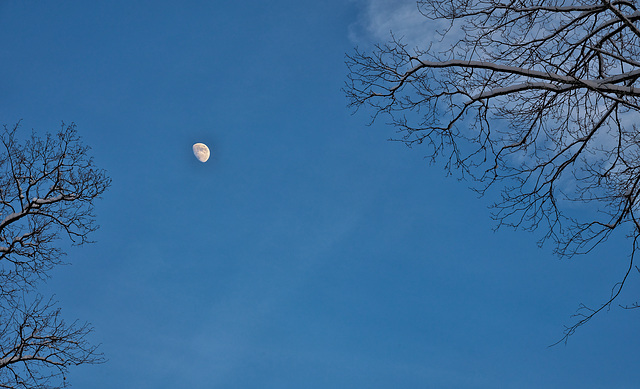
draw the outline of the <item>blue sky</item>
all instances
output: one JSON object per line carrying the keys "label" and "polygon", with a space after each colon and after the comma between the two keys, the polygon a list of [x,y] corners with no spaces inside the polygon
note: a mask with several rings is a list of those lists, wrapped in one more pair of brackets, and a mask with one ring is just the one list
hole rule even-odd
{"label": "blue sky", "polygon": [[[559,261],[549,247],[537,248],[538,234],[504,230],[494,232],[487,207],[492,198],[477,199],[464,182],[445,176],[441,166],[429,166],[421,149],[386,141],[395,131],[381,122],[367,128],[368,112],[352,115],[340,90],[347,75],[344,54],[385,38],[391,28],[419,41],[433,29],[415,16],[411,1],[218,1],[57,1],[0,1],[1,77],[0,111],[1,123],[11,125],[22,119],[23,130],[55,131],[62,121],[76,123],[98,166],[108,170],[114,185],[97,204],[99,230],[93,245],[68,249],[70,265],[58,269],[42,290],[56,295],[68,319],[88,320],[96,327],[91,340],[101,344],[109,363],[73,369],[68,379],[76,388],[568,388],[636,388],[640,373],[637,368],[639,312],[614,309],[600,315],[570,339],[569,345],[550,348],[580,302],[597,304],[624,273],[630,244],[623,236],[612,239],[589,256]],[[213,157],[204,165],[194,158],[190,146],[198,141],[209,145]],[[640,292],[636,275],[620,302],[633,303]]]}

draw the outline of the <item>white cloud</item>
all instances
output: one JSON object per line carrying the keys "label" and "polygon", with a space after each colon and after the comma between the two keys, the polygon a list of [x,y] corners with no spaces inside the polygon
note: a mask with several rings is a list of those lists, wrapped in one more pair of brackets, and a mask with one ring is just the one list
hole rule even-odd
{"label": "white cloud", "polygon": [[[359,8],[358,19],[349,27],[349,39],[356,45],[366,48],[372,44],[385,43],[389,42],[393,36],[408,45],[408,50],[417,49],[424,50],[428,48],[434,54],[444,52],[464,36],[458,27],[451,28],[450,20],[431,20],[421,13],[415,0],[352,0]],[[450,29],[444,38],[441,34]]]}
{"label": "white cloud", "polygon": [[349,38],[356,44],[366,45],[372,42],[385,42],[389,40],[391,31],[398,38],[403,38],[403,41],[423,46],[433,38],[433,23],[420,13],[415,0],[355,0],[361,10],[357,21],[350,26]]}

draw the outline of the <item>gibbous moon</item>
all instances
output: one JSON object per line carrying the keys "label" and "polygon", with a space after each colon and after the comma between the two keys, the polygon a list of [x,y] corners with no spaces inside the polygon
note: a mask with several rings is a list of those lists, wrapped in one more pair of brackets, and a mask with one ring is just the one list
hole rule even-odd
{"label": "gibbous moon", "polygon": [[209,149],[205,144],[201,143],[197,143],[193,145],[193,152],[195,156],[199,161],[204,163],[205,162],[209,159],[210,155],[210,151]]}

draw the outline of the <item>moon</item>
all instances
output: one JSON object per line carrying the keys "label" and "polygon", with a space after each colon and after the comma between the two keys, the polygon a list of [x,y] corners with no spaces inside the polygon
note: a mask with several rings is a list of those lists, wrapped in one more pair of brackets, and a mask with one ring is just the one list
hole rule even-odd
{"label": "moon", "polygon": [[195,143],[192,148],[193,148],[193,152],[195,156],[199,161],[204,163],[205,162],[209,159],[210,155],[210,151],[208,147],[204,144],[202,143]]}

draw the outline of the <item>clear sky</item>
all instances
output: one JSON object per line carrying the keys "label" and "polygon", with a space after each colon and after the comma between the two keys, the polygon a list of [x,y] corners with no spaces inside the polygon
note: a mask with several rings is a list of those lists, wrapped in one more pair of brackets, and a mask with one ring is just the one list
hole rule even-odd
{"label": "clear sky", "polygon": [[[56,294],[66,318],[90,321],[96,327],[91,339],[99,344],[109,363],[73,369],[68,379],[77,388],[238,388],[638,388],[639,312],[614,308],[600,315],[563,345],[551,348],[580,302],[599,304],[624,273],[630,244],[624,237],[612,239],[589,256],[559,261],[549,247],[537,248],[537,234],[506,230],[494,232],[488,209],[491,197],[478,199],[465,183],[446,177],[441,166],[429,166],[421,149],[387,141],[395,131],[381,122],[367,128],[368,111],[351,116],[341,89],[347,73],[343,57],[357,45],[365,49],[394,29],[418,40],[433,28],[417,19],[411,2],[327,0],[215,1],[0,1],[0,6],[0,124],[14,125],[21,118],[23,130],[56,131],[62,121],[74,122],[97,162],[113,178],[113,186],[97,204],[98,231],[93,245],[69,249],[69,265],[58,269],[42,291]],[[208,144],[213,154],[205,164],[196,161],[190,147],[198,141]],[[619,302],[633,303],[640,294],[637,274]]]}

